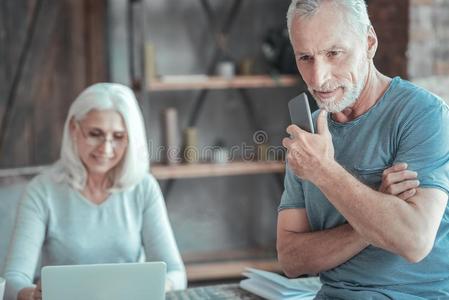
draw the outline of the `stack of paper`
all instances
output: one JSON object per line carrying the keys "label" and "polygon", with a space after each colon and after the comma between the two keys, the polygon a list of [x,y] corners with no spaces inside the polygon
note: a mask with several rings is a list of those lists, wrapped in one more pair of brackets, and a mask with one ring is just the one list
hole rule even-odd
{"label": "stack of paper", "polygon": [[240,287],[250,292],[267,299],[272,300],[306,300],[313,299],[321,287],[321,283],[318,277],[313,277],[290,279],[275,273],[265,271],[252,268],[247,268],[247,271],[242,274],[249,278],[245,279],[240,282]]}

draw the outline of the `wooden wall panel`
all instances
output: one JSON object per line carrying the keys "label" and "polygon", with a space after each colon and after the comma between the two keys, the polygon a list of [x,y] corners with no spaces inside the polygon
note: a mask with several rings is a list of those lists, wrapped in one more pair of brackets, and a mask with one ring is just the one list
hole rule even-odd
{"label": "wooden wall panel", "polygon": [[[12,78],[17,69],[20,55],[27,47],[21,75],[17,82],[13,104],[0,158],[0,167],[49,164],[58,158],[63,124],[70,103],[86,86],[94,82],[107,80],[104,16],[105,2],[93,0],[38,0],[34,1],[18,0],[5,0],[1,5],[2,27],[0,53],[6,54],[0,62],[1,76],[0,86],[1,98],[0,104],[2,116],[11,91]],[[26,47],[25,40],[30,37],[28,27],[34,13],[37,13],[33,36]]]}
{"label": "wooden wall panel", "polygon": [[90,0],[85,0],[85,5],[86,25],[84,29],[86,40],[86,55],[87,59],[86,68],[86,76],[89,83],[104,81],[108,77],[107,58],[106,29],[107,24],[106,17],[106,1]]}

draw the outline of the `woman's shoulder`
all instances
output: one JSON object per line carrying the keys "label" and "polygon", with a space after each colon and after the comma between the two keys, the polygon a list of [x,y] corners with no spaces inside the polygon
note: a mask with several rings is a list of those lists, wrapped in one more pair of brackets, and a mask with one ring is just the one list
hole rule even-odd
{"label": "woman's shoulder", "polygon": [[137,192],[146,194],[147,193],[151,193],[155,188],[159,188],[158,182],[157,181],[153,175],[149,173],[146,173],[142,178],[136,185],[133,190],[137,191]]}
{"label": "woman's shoulder", "polygon": [[31,191],[36,190],[46,190],[51,189],[55,187],[56,183],[49,172],[48,171],[44,171],[31,179],[26,188]]}
{"label": "woman's shoulder", "polygon": [[42,213],[46,211],[52,206],[51,204],[56,195],[63,194],[67,192],[61,190],[60,184],[56,182],[52,179],[51,175],[44,171],[32,178],[25,188],[22,198],[21,202],[25,205],[32,205],[30,206],[36,209],[40,209]]}
{"label": "woman's shoulder", "polygon": [[150,189],[156,185],[157,185],[157,182],[153,175],[147,173],[142,176],[142,177],[138,182],[131,186],[127,188],[122,190],[121,192],[134,194],[135,193],[140,193],[145,192],[149,189]]}
{"label": "woman's shoulder", "polygon": [[149,207],[164,200],[163,199],[162,193],[156,180],[153,175],[148,173],[144,175],[140,181],[132,187],[120,192],[123,197],[129,199],[133,203],[137,204],[141,209],[145,210],[145,208]]}
{"label": "woman's shoulder", "polygon": [[27,185],[25,191],[29,194],[34,195],[34,194],[47,196],[54,195],[58,195],[70,193],[71,189],[67,189],[68,185],[64,182],[56,177],[55,178],[54,165],[34,177],[30,181]]}

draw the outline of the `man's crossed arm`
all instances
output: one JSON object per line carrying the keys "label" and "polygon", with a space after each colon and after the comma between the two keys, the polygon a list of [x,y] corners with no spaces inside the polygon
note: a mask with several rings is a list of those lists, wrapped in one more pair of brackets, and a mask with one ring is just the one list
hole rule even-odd
{"label": "man's crossed arm", "polygon": [[[320,232],[310,232],[305,210],[286,210],[280,212],[278,223],[278,255],[287,275],[294,276],[306,273],[315,273],[332,268],[346,261],[370,244],[374,245],[402,256],[412,262],[420,261],[431,251],[435,238],[447,201],[447,195],[438,189],[408,188],[407,179],[396,181],[402,176],[393,171],[384,175],[380,191],[373,190],[357,180],[335,161],[331,135],[328,130],[326,114],[321,112],[318,119],[318,134],[312,135],[293,125],[287,129],[293,139],[284,139],[283,144],[287,148],[289,166],[296,175],[315,184],[351,224]],[[315,257],[319,259],[326,258],[322,263],[315,261]],[[326,254],[318,252],[333,249]]]}
{"label": "man's crossed arm", "polygon": [[[280,212],[278,217],[277,236],[277,244],[279,260],[287,276],[296,277],[302,274],[314,274],[331,269],[347,261],[369,245],[348,223],[331,229],[315,232],[311,232],[305,209],[287,209]],[[416,189],[419,185],[416,172],[407,170],[407,164],[403,163],[392,166],[383,172],[382,183],[379,191],[397,196],[404,200],[406,200],[416,194]]]}

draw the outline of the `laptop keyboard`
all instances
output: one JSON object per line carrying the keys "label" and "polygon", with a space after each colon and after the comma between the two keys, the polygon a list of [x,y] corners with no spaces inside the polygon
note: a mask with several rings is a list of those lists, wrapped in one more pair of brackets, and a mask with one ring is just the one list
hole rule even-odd
{"label": "laptop keyboard", "polygon": [[166,294],[166,300],[197,300],[201,299],[210,300],[220,300],[237,299],[254,300],[263,299],[257,296],[239,288],[238,284],[226,284],[222,285],[218,285],[201,287],[191,288],[187,289],[183,291],[177,291],[171,292]]}

